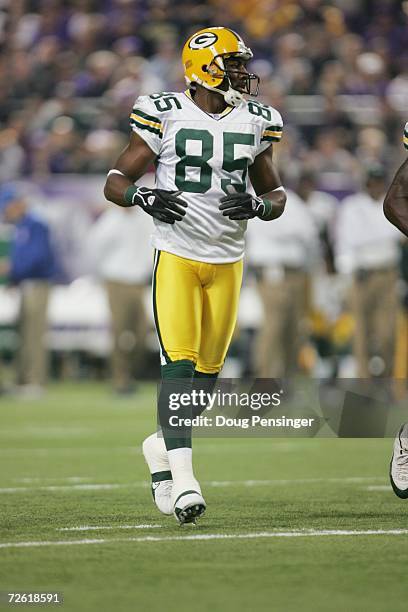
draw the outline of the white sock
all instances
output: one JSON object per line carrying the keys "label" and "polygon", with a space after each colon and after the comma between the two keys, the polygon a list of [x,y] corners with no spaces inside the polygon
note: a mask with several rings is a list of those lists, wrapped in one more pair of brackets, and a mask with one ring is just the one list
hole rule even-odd
{"label": "white sock", "polygon": [[168,459],[173,478],[173,486],[175,491],[191,489],[200,492],[200,487],[193,473],[192,458],[192,449],[186,447],[184,448],[179,448],[167,451]]}
{"label": "white sock", "polygon": [[148,465],[151,474],[170,470],[169,459],[168,461],[167,451],[163,437],[155,432],[145,439],[142,446],[143,454]]}

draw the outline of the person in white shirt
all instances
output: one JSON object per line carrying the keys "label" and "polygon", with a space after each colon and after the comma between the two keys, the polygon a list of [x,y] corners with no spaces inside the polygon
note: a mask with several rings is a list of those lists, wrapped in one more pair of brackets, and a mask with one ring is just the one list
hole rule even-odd
{"label": "person in white shirt", "polygon": [[338,203],[337,199],[333,196],[323,191],[318,190],[317,185],[317,177],[314,172],[305,170],[301,173],[297,182],[296,189],[297,195],[307,204],[318,227],[319,233],[323,233],[328,228],[332,225]]}
{"label": "person in white shirt", "polygon": [[129,393],[132,389],[132,375],[139,372],[145,350],[145,340],[147,329],[147,324],[143,297],[146,284],[149,280],[153,255],[150,243],[150,235],[154,227],[151,219],[138,208],[121,208],[112,206],[101,215],[92,228],[88,240],[88,247],[93,268],[98,277],[104,282],[109,299],[113,340],[112,363],[112,376],[114,389],[119,393]]}
{"label": "person in white shirt", "polygon": [[338,200],[333,196],[325,192],[318,189],[318,178],[315,172],[304,168],[298,179],[295,190],[297,194],[307,205],[316,225],[319,237],[320,251],[320,270],[315,272],[319,274],[319,278],[327,277],[328,274],[332,274],[334,270],[332,239],[332,235],[338,204]]}
{"label": "person in white shirt", "polygon": [[397,310],[398,306],[396,288],[400,253],[399,244],[400,237],[398,231],[389,224],[385,223],[382,206],[386,189],[386,174],[383,167],[375,166],[368,169],[365,181],[365,188],[360,192],[346,198],[340,206],[335,231],[335,253],[336,267],[339,272],[352,277],[351,307],[356,323],[354,338],[354,355],[357,361],[358,377],[367,378],[373,376],[390,376],[392,372]]}
{"label": "person in white shirt", "polygon": [[308,304],[308,279],[311,270],[319,258],[318,231],[311,212],[305,202],[293,191],[287,190],[287,202],[285,212],[274,224],[263,224],[256,221],[248,228],[248,256],[250,264],[255,268],[258,280],[258,287],[264,310],[264,322],[257,337],[255,349],[256,375],[262,378],[274,378],[287,376],[297,371],[298,354],[306,329],[305,322]]}

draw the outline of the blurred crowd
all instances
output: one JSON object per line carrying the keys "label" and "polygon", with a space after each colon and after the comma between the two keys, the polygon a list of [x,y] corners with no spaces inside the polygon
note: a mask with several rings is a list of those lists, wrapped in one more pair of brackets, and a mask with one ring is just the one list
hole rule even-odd
{"label": "blurred crowd", "polygon": [[325,188],[328,176],[332,188],[347,189],[340,177],[345,173],[349,180],[359,180],[359,165],[380,160],[393,168],[399,155],[395,146],[400,140],[400,126],[408,103],[408,51],[407,2],[392,0],[373,2],[366,0],[236,0],[181,1],[176,4],[168,0],[3,0],[0,5],[0,180],[26,174],[106,172],[117,151],[126,143],[129,110],[136,96],[159,91],[181,90],[184,86],[180,56],[182,45],[189,34],[202,27],[218,24],[234,28],[241,33],[254,52],[252,68],[261,78],[261,99],[277,107],[287,126],[279,157],[291,176],[305,163],[318,172]]}
{"label": "blurred crowd", "polygon": [[[103,177],[129,137],[129,112],[136,96],[185,88],[180,56],[183,43],[190,33],[208,25],[223,25],[239,31],[255,54],[250,69],[261,77],[260,99],[276,107],[284,118],[284,137],[274,153],[288,192],[288,208],[282,218],[273,224],[249,223],[247,264],[238,331],[233,341],[226,375],[288,376],[300,370],[316,376],[406,376],[408,359],[404,277],[408,277],[406,248],[400,235],[382,216],[382,201],[391,177],[405,155],[401,145],[402,127],[408,118],[408,2],[356,0],[236,0],[180,1],[176,5],[168,0],[2,0],[0,6],[0,183],[25,183],[25,189],[12,193],[0,189],[0,211],[14,229],[12,234],[0,227],[0,281],[20,286],[19,328],[20,338],[18,381],[32,389],[42,388],[47,377],[46,313],[53,284],[91,274],[103,286],[111,319],[113,384],[118,393],[130,390],[132,377],[145,375],[142,356],[150,349],[146,331],[152,328],[145,297],[149,281],[150,253],[146,240],[149,232],[135,212],[107,209],[100,189],[93,188],[95,176]],[[35,253],[40,241],[48,256],[16,278],[14,267]],[[59,188],[58,180],[72,173],[77,192]],[[29,210],[41,202],[43,219]],[[132,270],[125,263],[130,257],[141,264]],[[34,348],[38,357],[27,359]]]}

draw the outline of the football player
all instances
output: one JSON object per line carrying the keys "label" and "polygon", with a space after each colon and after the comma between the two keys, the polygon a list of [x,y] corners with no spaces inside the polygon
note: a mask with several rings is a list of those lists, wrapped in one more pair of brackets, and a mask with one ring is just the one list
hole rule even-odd
{"label": "football player", "polygon": [[[272,158],[272,144],[280,140],[282,133],[282,118],[274,108],[256,101],[246,101],[244,95],[257,96],[260,79],[247,71],[247,63],[253,55],[240,36],[228,28],[211,26],[190,36],[183,49],[182,60],[188,89],[183,92],[165,92],[137,98],[130,117],[132,131],[129,143],[107,176],[105,197],[120,206],[139,206],[154,218],[155,228],[152,241],[155,251],[153,279],[153,308],[161,355],[162,384],[158,400],[158,418],[162,432],[152,434],[143,442],[143,452],[151,474],[153,497],[158,508],[165,514],[174,513],[180,523],[192,522],[204,512],[206,505],[192,466],[191,427],[170,423],[169,400],[171,393],[189,392],[194,386],[207,385],[207,390],[212,389],[223,365],[235,326],[242,276],[245,232],[248,220],[257,217],[265,221],[276,219],[284,210],[286,196]],[[156,186],[153,190],[136,183],[153,161],[156,166]],[[190,405],[180,407],[176,414],[180,421],[197,413]]]}
{"label": "football player", "polygon": [[[384,213],[388,220],[398,228],[403,233],[408,237],[408,157],[396,173],[384,200]],[[403,499],[408,499],[408,422],[401,428],[395,439],[393,453],[390,468],[390,479],[392,487],[396,495]],[[404,128],[403,143],[406,149],[408,149],[408,122]]]}

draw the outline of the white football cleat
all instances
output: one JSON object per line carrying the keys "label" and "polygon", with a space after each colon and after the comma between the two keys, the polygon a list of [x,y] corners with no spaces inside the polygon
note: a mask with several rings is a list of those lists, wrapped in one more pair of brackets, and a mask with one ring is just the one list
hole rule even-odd
{"label": "white football cleat", "polygon": [[191,523],[195,525],[196,523],[196,519],[202,516],[206,509],[206,504],[204,498],[202,497],[201,490],[197,482],[195,488],[181,490],[180,492],[174,491],[175,487],[173,487],[172,495],[173,503],[172,503],[174,515],[180,525]]}
{"label": "white football cleat", "polygon": [[155,433],[146,438],[143,443],[142,448],[143,454],[152,476],[151,488],[153,499],[160,512],[167,515],[173,514],[173,505],[171,495],[172,494],[173,482],[165,444],[163,438]]}
{"label": "white football cleat", "polygon": [[395,439],[393,454],[390,466],[390,479],[392,488],[397,496],[402,499],[408,499],[408,423],[407,423],[401,427],[401,428]]}
{"label": "white football cleat", "polygon": [[171,515],[173,512],[173,507],[171,499],[171,495],[173,486],[173,480],[164,480],[157,482],[151,482],[151,489],[154,501],[159,511],[166,515]]}

